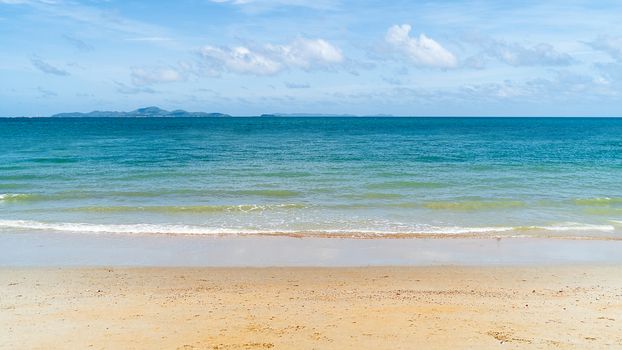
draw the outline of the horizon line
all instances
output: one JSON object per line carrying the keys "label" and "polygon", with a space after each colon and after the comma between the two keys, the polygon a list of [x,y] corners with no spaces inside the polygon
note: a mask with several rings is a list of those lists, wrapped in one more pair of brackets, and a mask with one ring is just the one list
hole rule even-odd
{"label": "horizon line", "polygon": [[[90,117],[86,116],[70,117],[40,116],[0,116],[0,119],[147,119],[151,118],[156,119],[216,119],[239,118],[315,118],[466,118],[542,118],[547,118],[551,119],[560,118],[588,118],[617,119],[622,118],[622,114],[618,115],[409,115],[361,114],[354,115],[346,114],[324,114],[300,113],[300,115],[290,114],[276,114],[266,113],[255,115],[232,115],[221,113],[226,115],[222,117],[208,116],[183,116],[179,117],[159,116],[155,115],[151,116],[112,116]],[[206,112],[209,113],[219,113],[221,112]]]}

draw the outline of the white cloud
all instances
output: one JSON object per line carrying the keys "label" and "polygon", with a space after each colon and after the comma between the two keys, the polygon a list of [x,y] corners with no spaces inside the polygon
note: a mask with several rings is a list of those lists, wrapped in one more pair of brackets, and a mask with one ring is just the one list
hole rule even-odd
{"label": "white cloud", "polygon": [[340,63],[344,60],[340,49],[334,46],[322,39],[307,39],[299,38],[289,45],[269,45],[266,47],[268,52],[271,52],[273,56],[282,58],[283,62],[290,66],[299,67],[305,69],[310,69],[314,66],[325,66]]}
{"label": "white cloud", "polygon": [[445,68],[454,68],[457,64],[457,60],[455,56],[436,41],[428,37],[424,34],[420,34],[419,37],[410,37],[411,26],[407,24],[402,25],[395,25],[389,28],[385,37],[386,42],[395,50],[407,56],[415,65],[424,67]]}
{"label": "white cloud", "polygon": [[201,49],[201,55],[212,69],[216,70],[233,72],[243,74],[266,75],[273,75],[287,69],[296,68],[307,70],[330,67],[343,62],[344,58],[340,49],[322,39],[312,39],[300,38],[287,45],[275,45],[269,44],[257,49],[251,49],[245,46],[231,47],[222,47],[206,46]]}
{"label": "white cloud", "polygon": [[156,83],[160,83],[175,82],[185,80],[184,76],[179,70],[169,67],[160,67],[150,68],[136,67],[132,67],[131,70],[132,82],[136,85],[147,85]]}
{"label": "white cloud", "polygon": [[516,43],[509,43],[497,40],[492,40],[485,44],[484,54],[497,59],[507,64],[514,66],[562,66],[571,64],[575,61],[569,54],[557,51],[552,45],[545,43],[540,43],[533,46],[527,46]]}
{"label": "white cloud", "polygon": [[613,37],[611,36],[602,36],[587,44],[597,50],[605,52],[617,60],[622,60],[622,36]]}
{"label": "white cloud", "polygon": [[269,75],[279,72],[282,68],[281,64],[260,53],[254,52],[244,46],[229,48],[222,48],[210,46],[205,46],[201,51],[202,56],[213,69],[220,70],[220,69],[244,74]]}

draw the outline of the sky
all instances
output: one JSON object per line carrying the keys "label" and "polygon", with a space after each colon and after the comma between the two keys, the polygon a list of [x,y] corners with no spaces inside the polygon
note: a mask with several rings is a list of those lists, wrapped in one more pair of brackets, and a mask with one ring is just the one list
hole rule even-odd
{"label": "sky", "polygon": [[522,1],[310,0],[179,0],[175,1],[95,0],[0,0],[0,116],[47,116],[61,112],[104,110],[127,111],[146,106],[243,115],[274,113],[441,116],[618,116],[622,114],[622,1]]}

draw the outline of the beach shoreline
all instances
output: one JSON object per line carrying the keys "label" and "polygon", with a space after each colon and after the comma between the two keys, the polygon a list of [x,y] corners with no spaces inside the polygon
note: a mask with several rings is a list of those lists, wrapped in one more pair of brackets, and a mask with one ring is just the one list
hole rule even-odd
{"label": "beach shoreline", "polygon": [[508,349],[549,348],[553,349],[622,348],[622,327],[619,320],[622,309],[622,266],[579,265],[502,267],[497,266],[359,267],[354,268],[322,267],[221,268],[159,267],[142,268],[38,267],[0,267],[0,327],[6,331],[0,337],[0,348],[44,348],[209,349],[373,349],[451,348]]}

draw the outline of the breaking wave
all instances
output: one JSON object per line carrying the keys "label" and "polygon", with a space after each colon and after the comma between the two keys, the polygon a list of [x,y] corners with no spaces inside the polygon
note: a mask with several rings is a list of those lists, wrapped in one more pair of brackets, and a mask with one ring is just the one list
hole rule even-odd
{"label": "breaking wave", "polygon": [[[416,228],[386,229],[387,230],[369,229],[345,228],[318,230],[301,230],[257,229],[212,227],[200,225],[170,224],[104,224],[61,222],[47,222],[27,220],[0,220],[0,229],[47,231],[82,233],[141,234],[196,235],[288,235],[316,237],[352,237],[375,238],[390,238],[396,236],[404,238],[433,237],[497,237],[501,236],[506,237],[560,237],[564,238],[587,237],[583,235],[574,235],[573,233],[611,232],[616,230],[613,225],[595,225],[576,223],[571,223],[543,226],[506,226],[472,227],[449,226],[445,227],[422,225]],[[549,236],[545,233],[554,233]]]}

